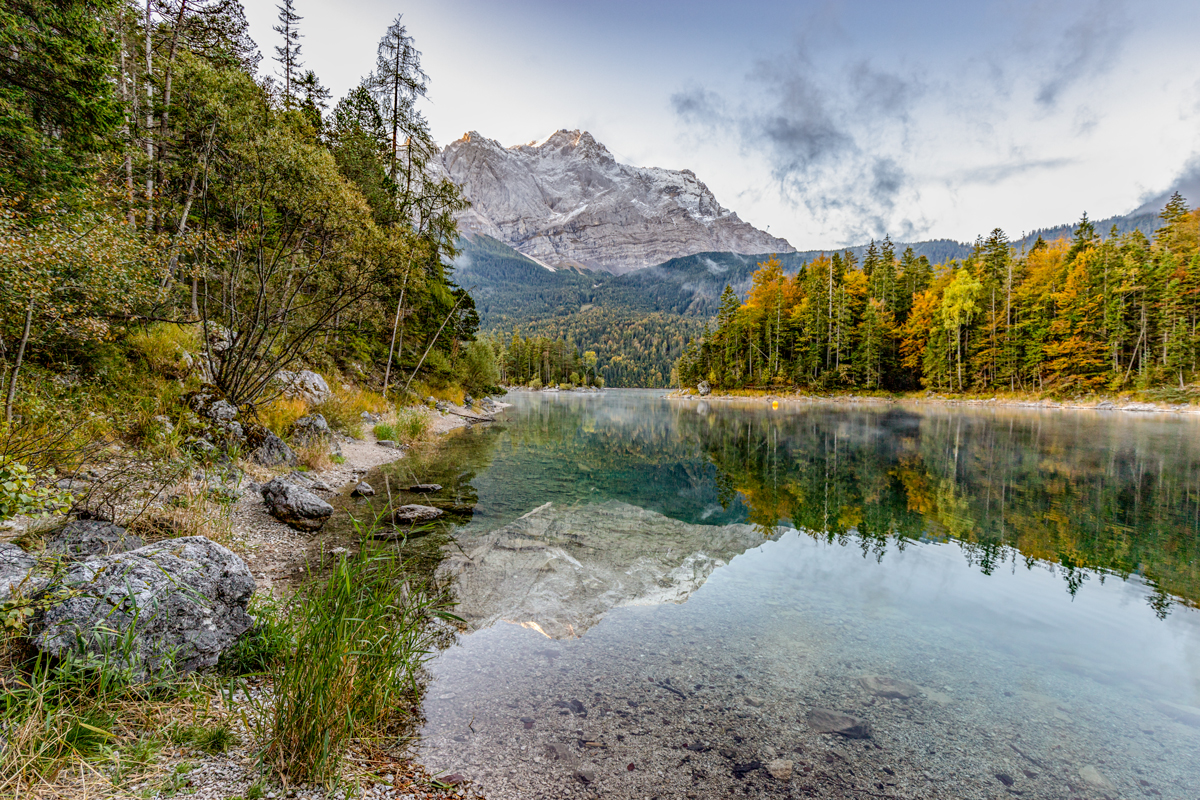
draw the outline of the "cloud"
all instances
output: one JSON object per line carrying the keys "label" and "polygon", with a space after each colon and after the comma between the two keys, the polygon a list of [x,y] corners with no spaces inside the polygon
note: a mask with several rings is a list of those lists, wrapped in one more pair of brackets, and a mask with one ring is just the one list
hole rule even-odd
{"label": "cloud", "polygon": [[1053,47],[1058,55],[1051,66],[1049,74],[1041,80],[1035,100],[1038,105],[1046,109],[1055,108],[1063,94],[1075,83],[1101,74],[1114,64],[1121,45],[1129,31],[1122,14],[1122,5],[1116,0],[1102,0],[1093,4],[1074,22],[1065,29],[1060,41]]}
{"label": "cloud", "polygon": [[1078,159],[1061,157],[1057,158],[1034,159],[986,165],[956,172],[950,178],[951,182],[958,184],[974,184],[993,185],[1023,174],[1037,171],[1058,169],[1076,163]]}

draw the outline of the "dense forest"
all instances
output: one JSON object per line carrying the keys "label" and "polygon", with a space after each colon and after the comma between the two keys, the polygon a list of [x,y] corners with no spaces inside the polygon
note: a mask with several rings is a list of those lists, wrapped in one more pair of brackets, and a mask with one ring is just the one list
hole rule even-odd
{"label": "dense forest", "polygon": [[[303,22],[290,1],[280,6],[273,62],[264,66],[237,0],[202,0],[136,5],[120,0],[18,0],[0,13],[0,157],[0,345],[6,418],[32,418],[66,385],[111,383],[147,354],[146,342],[200,341],[212,373],[205,377],[237,405],[259,403],[277,371],[299,365],[336,371],[379,388],[405,388],[419,369],[418,383],[445,384],[467,374],[481,392],[496,381],[489,349],[472,343],[479,321],[471,296],[451,278],[458,237],[453,215],[466,207],[456,186],[427,169],[438,151],[418,106],[429,84],[413,39],[398,18],[383,34],[374,71],[336,103],[302,59]],[[56,384],[46,376],[70,373]]]}
{"label": "dense forest", "polygon": [[1036,240],[1026,252],[1013,247],[1000,228],[978,242],[969,257],[933,266],[908,249],[898,256],[888,242],[870,245],[860,263],[853,253],[822,254],[794,276],[786,276],[776,258],[760,264],[744,303],[730,286],[723,293],[714,328],[691,341],[676,367],[680,385],[696,386],[702,380],[718,388],[802,386],[820,390],[851,388],[871,390],[1020,391],[1077,394],[1170,386],[1183,393],[1196,378],[1200,349],[1200,211],[1190,211],[1177,193],[1161,213],[1161,225],[1151,240],[1138,230],[1101,238],[1085,214],[1070,239]]}

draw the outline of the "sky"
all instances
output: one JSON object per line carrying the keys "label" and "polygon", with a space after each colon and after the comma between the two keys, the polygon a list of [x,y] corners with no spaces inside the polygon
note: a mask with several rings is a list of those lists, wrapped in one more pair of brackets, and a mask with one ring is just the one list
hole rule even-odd
{"label": "sky", "polygon": [[[372,70],[378,41],[400,13],[431,79],[422,109],[443,145],[472,130],[508,146],[539,140],[558,128],[588,130],[625,164],[693,170],[726,208],[802,250],[848,245],[887,235],[900,242],[943,237],[967,242],[1000,226],[1014,239],[1036,228],[1126,213],[1178,186],[1200,187],[1200,59],[1196,59],[1200,4],[1194,0],[851,0],[833,1],[591,0],[587,3],[534,0],[294,0],[302,21],[302,59],[338,99]],[[273,71],[275,0],[243,0],[253,36],[264,53],[261,71]],[[1186,192],[1192,205],[1200,204],[1200,189]]]}

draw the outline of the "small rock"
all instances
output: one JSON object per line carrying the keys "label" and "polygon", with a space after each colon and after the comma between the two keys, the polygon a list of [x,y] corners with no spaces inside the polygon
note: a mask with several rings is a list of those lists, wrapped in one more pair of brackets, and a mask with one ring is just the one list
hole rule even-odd
{"label": "small rock", "polygon": [[822,733],[831,733],[854,739],[860,739],[871,738],[870,726],[867,721],[828,709],[814,708],[807,713],[806,717],[807,723],[814,731]]}
{"label": "small rock", "polygon": [[594,770],[588,769],[579,769],[574,772],[574,777],[581,782],[585,784],[592,784],[596,779]]}
{"label": "small rock", "polygon": [[1116,791],[1116,786],[1093,765],[1087,765],[1080,769],[1079,774],[1081,779],[1092,788],[1107,793]]}
{"label": "small rock", "polygon": [[366,423],[372,424],[381,422],[383,418],[379,415],[368,411],[362,411],[360,417]]}
{"label": "small rock", "polygon": [[238,414],[237,408],[226,400],[220,399],[210,404],[203,413],[206,416],[215,421],[225,422],[229,422],[236,418]]}
{"label": "small rock", "polygon": [[738,754],[734,749],[727,747],[723,747],[718,750],[718,752],[720,755],[728,759],[732,760],[736,758]]}
{"label": "small rock", "polygon": [[295,454],[285,442],[274,434],[268,432],[265,436],[261,445],[255,449],[251,456],[253,461],[262,466],[271,467],[284,465],[293,466],[298,462]]}
{"label": "small rock", "polygon": [[359,482],[351,492],[351,497],[370,497],[375,495],[375,491],[369,483],[363,482]]}
{"label": "small rock", "polygon": [[395,449],[399,447],[398,442],[391,440],[379,440],[375,443],[381,447]]}
{"label": "small rock", "polygon": [[861,686],[868,692],[876,696],[891,699],[909,699],[920,694],[920,688],[913,684],[883,676],[868,676],[857,679]]}
{"label": "small rock", "polygon": [[425,483],[421,484],[415,484],[408,487],[406,491],[414,493],[431,493],[439,491],[443,488],[441,485],[433,483]]}
{"label": "small rock", "polygon": [[298,445],[305,446],[317,443],[324,443],[331,444],[333,440],[333,433],[323,415],[318,413],[314,413],[301,417],[294,422],[290,430],[290,438]]}
{"label": "small rock", "polygon": [[1004,773],[996,773],[994,777],[1005,786],[1009,787],[1014,785],[1015,781],[1012,777]]}
{"label": "small rock", "polygon": [[744,699],[745,704],[755,708],[759,708],[765,705],[765,701],[762,699],[755,696],[746,696]]}
{"label": "small rock", "polygon": [[306,489],[287,482],[279,477],[263,486],[261,492],[270,513],[279,520],[298,530],[305,531],[316,531],[321,529],[333,512],[333,508],[319,497]]}
{"label": "small rock", "polygon": [[573,764],[576,760],[568,745],[561,743],[552,743],[546,744],[546,753],[547,757],[560,761]]}
{"label": "small rock", "polygon": [[754,760],[747,763],[735,764],[732,769],[734,776],[739,778],[743,777],[750,772],[760,769],[762,766],[761,762]]}
{"label": "small rock", "polygon": [[792,775],[794,763],[790,760],[784,759],[776,759],[769,762],[766,766],[768,773],[774,778],[781,781],[789,781]]}

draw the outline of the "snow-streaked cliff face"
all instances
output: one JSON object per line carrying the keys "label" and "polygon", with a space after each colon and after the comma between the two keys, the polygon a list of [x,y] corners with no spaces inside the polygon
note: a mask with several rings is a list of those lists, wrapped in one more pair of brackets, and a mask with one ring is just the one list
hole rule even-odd
{"label": "snow-streaked cliff face", "polygon": [[583,266],[619,274],[659,264],[672,258],[708,251],[729,251],[747,254],[792,252],[794,248],[787,242],[756,229],[719,204],[709,189],[689,170],[680,171],[619,165],[610,152],[587,132],[559,130],[542,141],[508,148],[473,131],[447,146],[442,153],[442,165],[473,205],[458,218],[462,232],[486,234],[551,267]]}

